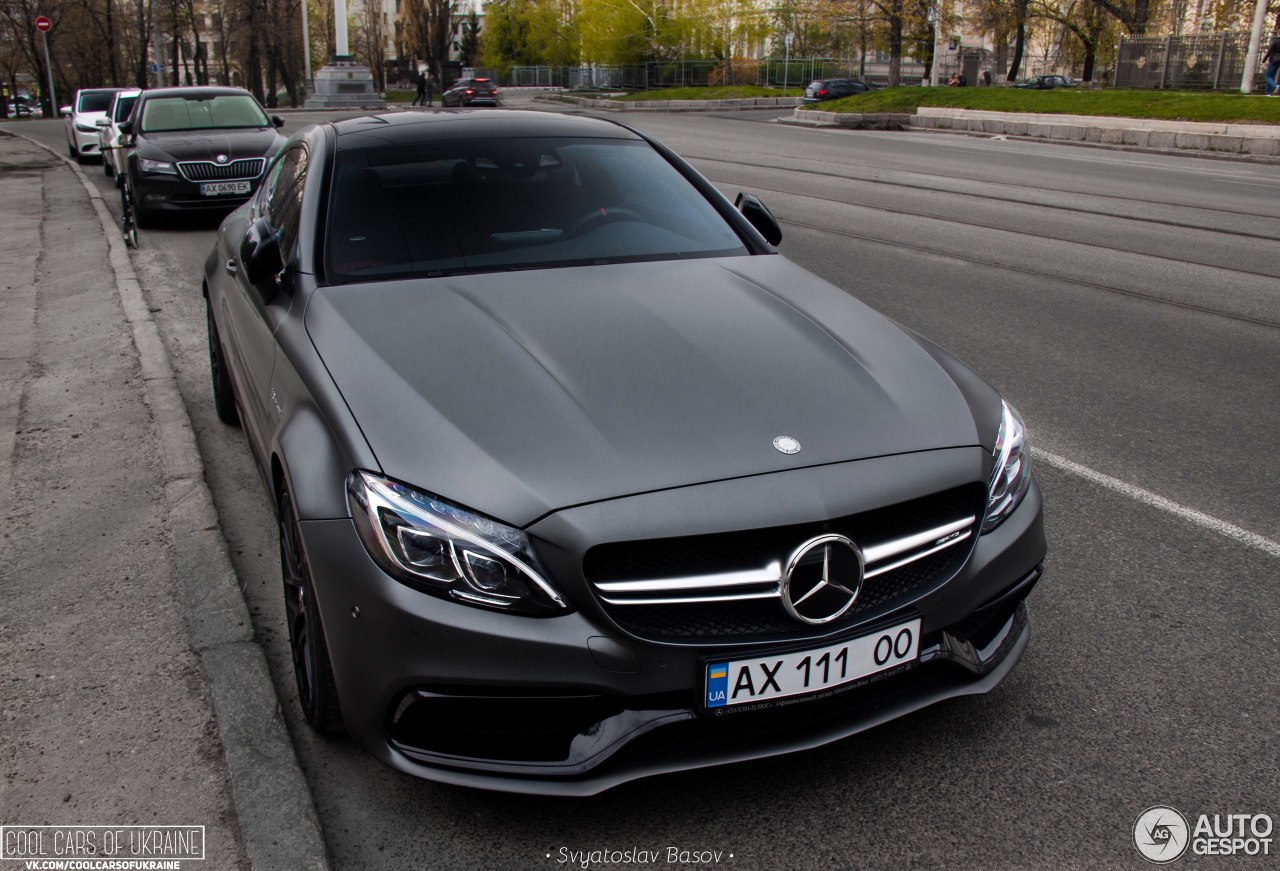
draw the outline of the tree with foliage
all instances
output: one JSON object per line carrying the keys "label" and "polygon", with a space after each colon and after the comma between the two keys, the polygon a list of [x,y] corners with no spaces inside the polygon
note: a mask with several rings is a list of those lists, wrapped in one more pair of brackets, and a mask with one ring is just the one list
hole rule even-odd
{"label": "tree with foliage", "polygon": [[687,30],[686,22],[676,16],[676,10],[663,0],[582,0],[580,22],[583,55],[592,62],[623,65],[678,59]]}
{"label": "tree with foliage", "polygon": [[481,59],[481,40],[479,15],[473,7],[462,21],[459,45],[459,56],[463,67],[474,67]]}

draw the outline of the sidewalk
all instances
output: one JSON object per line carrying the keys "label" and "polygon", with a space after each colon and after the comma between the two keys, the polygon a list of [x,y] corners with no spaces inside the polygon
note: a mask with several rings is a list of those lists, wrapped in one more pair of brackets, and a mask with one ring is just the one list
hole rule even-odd
{"label": "sidewalk", "polygon": [[122,244],[93,186],[62,158],[18,136],[0,134],[0,229],[6,244],[0,252],[0,625],[0,825],[205,826],[205,862],[182,863],[188,869],[327,868],[311,798],[276,710],[277,703],[228,561],[177,386]]}

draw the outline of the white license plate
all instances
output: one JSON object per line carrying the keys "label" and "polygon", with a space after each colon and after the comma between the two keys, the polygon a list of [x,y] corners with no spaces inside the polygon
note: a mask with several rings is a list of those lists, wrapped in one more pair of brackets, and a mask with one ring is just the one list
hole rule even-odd
{"label": "white license plate", "polygon": [[866,677],[915,660],[918,655],[921,620],[915,620],[833,645],[803,651],[757,658],[712,662],[706,666],[704,703],[707,709],[719,708],[817,692]]}
{"label": "white license plate", "polygon": [[251,181],[236,181],[234,182],[223,182],[201,183],[200,188],[200,194],[206,196],[219,196],[226,195],[249,194],[251,187]]}

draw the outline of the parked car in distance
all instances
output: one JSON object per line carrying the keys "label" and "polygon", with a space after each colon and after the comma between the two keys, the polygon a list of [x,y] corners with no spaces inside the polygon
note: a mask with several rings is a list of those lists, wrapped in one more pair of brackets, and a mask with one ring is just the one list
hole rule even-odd
{"label": "parked car in distance", "polygon": [[810,103],[837,99],[859,93],[864,93],[876,89],[874,85],[855,79],[845,78],[815,79],[805,88],[804,101]]}
{"label": "parked car in distance", "polygon": [[498,106],[498,90],[489,78],[465,78],[457,81],[447,90],[442,94],[442,105],[446,107],[489,106]]}
{"label": "parked car in distance", "polygon": [[[951,355],[778,254],[781,227],[755,195],[739,194],[736,207],[693,167],[649,136],[610,120],[539,112],[401,113],[310,125],[288,140],[256,196],[223,221],[203,269],[214,405],[220,420],[243,428],[279,522],[285,617],[301,711],[316,732],[343,729],[377,758],[403,772],[457,785],[546,794],[591,794],[637,778],[816,748],[948,698],[991,691],[1012,669],[1030,638],[1025,598],[1040,578],[1047,545],[1023,422],[992,386]],[[964,732],[993,735],[1008,724],[952,707]]]}
{"label": "parked car in distance", "polygon": [[99,131],[99,146],[103,159],[104,173],[109,177],[117,177],[117,185],[125,169],[125,148],[121,146],[120,124],[128,120],[132,112],[133,107],[141,93],[141,89],[128,89],[117,92],[105,118],[98,119],[96,123]]}
{"label": "parked car in distance", "polygon": [[1074,82],[1067,78],[1059,75],[1039,75],[1024,80],[1013,85],[1014,88],[1025,89],[1040,89],[1045,90],[1066,87],[1075,87]]}
{"label": "parked car in distance", "polygon": [[178,87],[144,91],[138,98],[129,119],[118,125],[127,138],[122,143],[129,149],[124,163],[138,227],[152,226],[160,214],[232,209],[249,199],[261,183],[267,163],[285,142],[277,129],[285,124],[280,116],[268,116],[252,94],[245,89],[226,87]]}
{"label": "parked car in distance", "polygon": [[19,95],[13,101],[8,104],[8,113],[10,117],[19,118],[42,117],[43,113],[39,102],[23,95]]}
{"label": "parked car in distance", "polygon": [[101,156],[97,121],[106,117],[115,94],[122,90],[118,88],[77,90],[70,106],[61,106],[60,111],[64,117],[68,150],[69,155],[82,164],[88,159]]}

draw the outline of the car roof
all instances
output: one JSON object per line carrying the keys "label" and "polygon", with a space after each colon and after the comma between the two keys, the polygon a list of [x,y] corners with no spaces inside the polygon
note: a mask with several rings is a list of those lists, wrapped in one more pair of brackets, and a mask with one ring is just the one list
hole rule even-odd
{"label": "car roof", "polygon": [[368,147],[375,144],[412,144],[427,139],[441,141],[498,138],[536,137],[603,138],[642,141],[638,134],[619,124],[610,120],[535,111],[512,110],[499,113],[485,112],[448,111],[429,114],[415,113],[385,114],[333,122],[332,126],[336,133],[338,150]]}
{"label": "car roof", "polygon": [[217,86],[202,86],[198,87],[173,87],[153,89],[149,89],[143,92],[143,96],[147,99],[166,97],[180,97],[190,99],[201,99],[219,96],[241,95],[246,96],[253,96],[250,92],[241,88]]}

